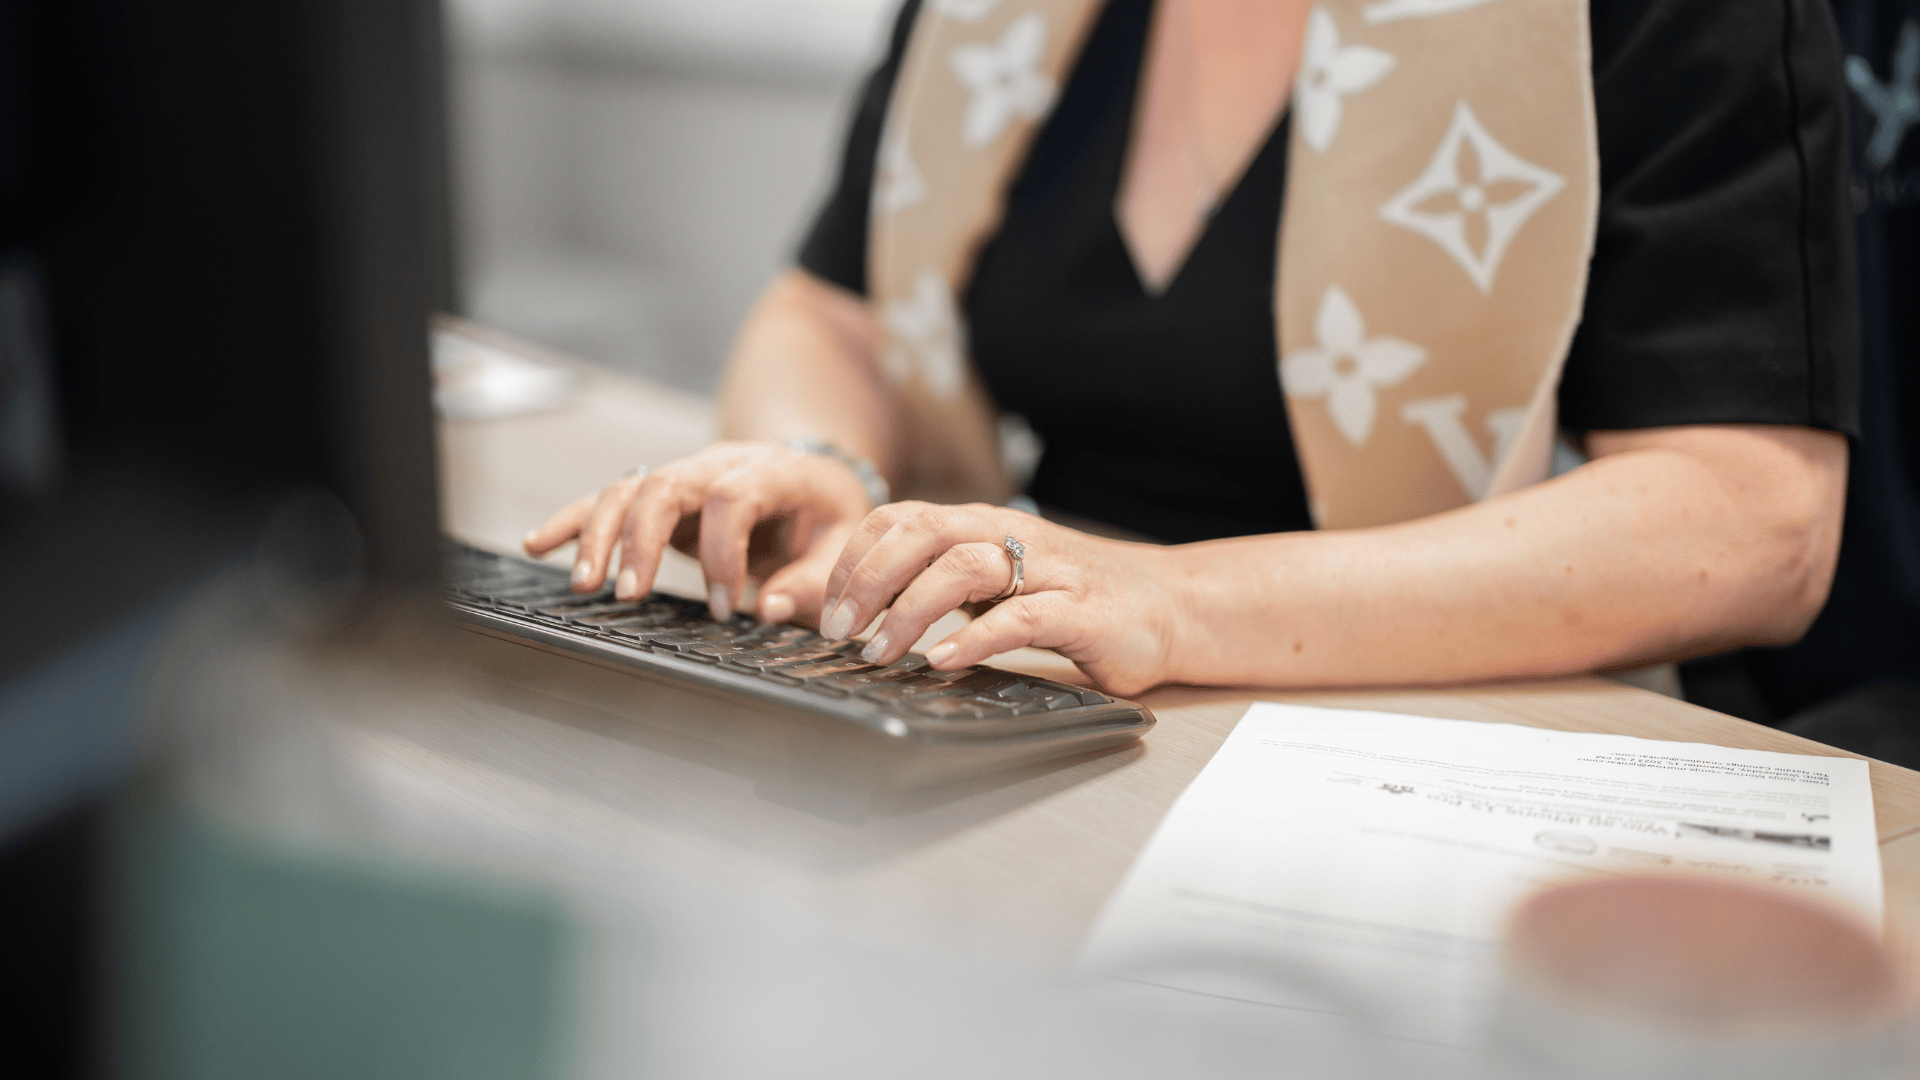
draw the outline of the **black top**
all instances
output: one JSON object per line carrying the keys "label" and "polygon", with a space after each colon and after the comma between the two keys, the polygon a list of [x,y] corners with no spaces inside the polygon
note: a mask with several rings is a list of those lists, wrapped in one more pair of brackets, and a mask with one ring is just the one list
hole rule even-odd
{"label": "black top", "polygon": [[[1585,311],[1560,388],[1561,423],[1572,432],[1722,421],[1797,424],[1856,433],[1855,327],[1839,57],[1826,7],[1801,0],[1590,0],[1603,198]],[[1284,118],[1208,221],[1189,258],[1160,296],[1145,292],[1112,214],[1126,151],[1153,0],[1110,0],[1010,190],[1001,227],[982,249],[963,304],[974,362],[998,406],[1027,418],[1047,447],[1028,492],[1042,504],[1174,542],[1312,527],[1278,379],[1272,307],[1275,245],[1287,169]],[[803,268],[853,291],[865,293],[868,204],[881,123],[919,0],[906,0],[887,59],[867,82],[848,138],[842,172],[799,255]]]}
{"label": "black top", "polygon": [[[1897,678],[1920,687],[1920,489],[1920,319],[1915,318],[1915,299],[1920,296],[1920,127],[1902,123],[1883,95],[1914,77],[1900,58],[1920,29],[1920,0],[1833,0],[1847,53],[1858,57],[1852,100],[1853,196],[1857,217],[1863,327],[1861,436],[1850,461],[1845,528],[1828,604],[1801,642],[1790,648],[1749,652],[1747,666],[1765,693],[1766,710],[1726,700],[1704,702],[1752,719],[1784,718],[1823,699],[1881,679]],[[1920,767],[1920,716],[1850,740],[1834,730],[1802,729],[1815,738],[1910,767]]]}

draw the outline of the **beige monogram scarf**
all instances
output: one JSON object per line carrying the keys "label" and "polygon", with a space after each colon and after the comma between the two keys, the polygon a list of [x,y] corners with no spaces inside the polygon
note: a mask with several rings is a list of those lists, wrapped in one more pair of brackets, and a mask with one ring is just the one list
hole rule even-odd
{"label": "beige monogram scarf", "polygon": [[[1359,527],[1412,519],[1531,484],[1546,477],[1555,427],[1555,389],[1582,303],[1599,199],[1586,0],[1321,0],[1311,9],[1296,88],[1275,302],[1281,385],[1318,526]],[[906,404],[902,421],[920,449],[913,484],[933,497],[1004,500],[992,405],[971,368],[958,302],[979,247],[997,226],[1005,193],[1104,0],[927,0],[914,29],[884,129],[873,193],[869,283],[884,339],[884,368]]]}

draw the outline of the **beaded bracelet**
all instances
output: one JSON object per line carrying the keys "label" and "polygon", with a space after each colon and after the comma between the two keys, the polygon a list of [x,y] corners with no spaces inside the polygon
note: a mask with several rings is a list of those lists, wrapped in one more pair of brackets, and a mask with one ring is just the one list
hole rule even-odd
{"label": "beaded bracelet", "polygon": [[785,445],[796,452],[821,456],[838,461],[846,466],[854,473],[868,496],[873,507],[878,507],[891,501],[891,486],[871,462],[847,451],[836,444],[826,441],[797,439],[788,441]]}

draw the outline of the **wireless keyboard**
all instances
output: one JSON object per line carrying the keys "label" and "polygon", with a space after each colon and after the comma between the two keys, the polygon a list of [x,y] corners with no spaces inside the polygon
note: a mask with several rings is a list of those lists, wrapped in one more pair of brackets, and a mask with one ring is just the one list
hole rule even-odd
{"label": "wireless keyboard", "polygon": [[475,665],[483,674],[725,750],[725,761],[754,775],[766,791],[828,788],[857,795],[900,790],[1129,742],[1150,729],[1155,720],[1146,708],[1085,688],[983,666],[938,673],[917,653],[883,667],[859,658],[860,642],[832,642],[800,626],[759,624],[744,616],[716,622],[701,603],[656,592],[634,603],[572,592],[567,574],[553,567],[450,543],[447,553],[448,601],[461,628],[477,635]]}

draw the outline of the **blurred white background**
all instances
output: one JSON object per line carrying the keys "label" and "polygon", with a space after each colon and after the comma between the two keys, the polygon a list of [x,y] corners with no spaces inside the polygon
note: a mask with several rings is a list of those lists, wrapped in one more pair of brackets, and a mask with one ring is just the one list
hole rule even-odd
{"label": "blurred white background", "polygon": [[881,48],[898,0],[449,0],[454,160],[463,297],[468,314],[504,330],[693,391],[711,392],[734,329],[768,276],[788,262],[835,168],[853,89]]}

